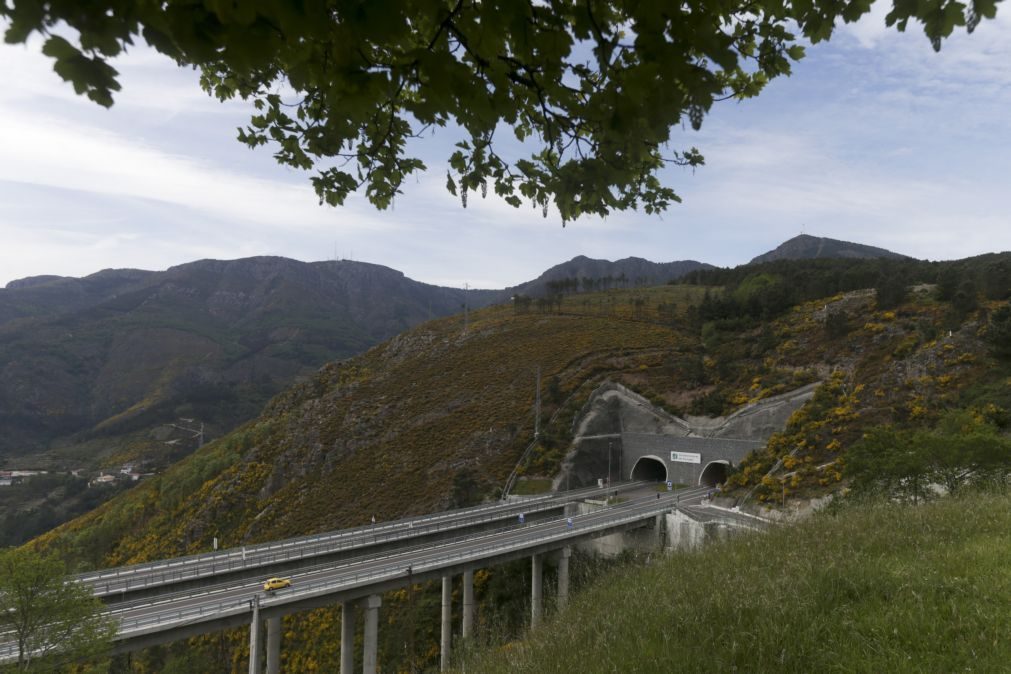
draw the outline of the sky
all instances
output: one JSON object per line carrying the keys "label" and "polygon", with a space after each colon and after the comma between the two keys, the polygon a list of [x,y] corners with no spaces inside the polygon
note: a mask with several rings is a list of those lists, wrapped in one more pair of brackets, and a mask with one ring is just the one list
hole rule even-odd
{"label": "sky", "polygon": [[576,255],[614,260],[634,256],[659,262],[693,259],[724,266],[741,264],[800,233],[871,244],[923,259],[952,259],[1011,249],[1011,12],[1000,6],[997,19],[983,22],[973,35],[956,34],[935,54],[917,26],[902,34],[885,27],[881,2],[868,18],[839,30],[830,42],[812,46],[789,78],[775,79],[756,100],[717,103],[699,132],[680,128],[672,135],[674,148],[699,147],[707,163],[696,171],[672,167],[662,177],[684,200],[660,216],[634,212],[582,218],[563,227],[557,213],[508,206],[491,194],[484,200],[472,196],[466,209],[445,188],[445,148],[457,139],[445,134],[419,150],[430,171],[410,181],[390,211],[377,211],[358,194],[337,209],[319,205],[306,174],[276,164],[269,148],[249,149],[234,138],[252,110],[244,101],[221,103],[203,94],[194,71],[180,68],[151,49],[137,48],[115,62],[123,88],[109,111],[77,95],[52,70],[37,41],[15,46],[0,44],[0,67],[6,82],[0,90],[0,287],[17,278],[46,274],[83,276],[108,268],[162,269],[199,259],[278,255],[306,261],[351,259],[390,266],[419,281],[441,285],[498,288],[519,284]]}

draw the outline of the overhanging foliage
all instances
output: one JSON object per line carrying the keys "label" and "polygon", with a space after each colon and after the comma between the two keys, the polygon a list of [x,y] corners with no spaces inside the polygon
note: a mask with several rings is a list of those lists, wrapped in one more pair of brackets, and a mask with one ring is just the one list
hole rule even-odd
{"label": "overhanging foliage", "polygon": [[[200,68],[203,88],[223,100],[237,97],[252,100],[257,111],[238,138],[251,147],[272,144],[279,163],[314,172],[311,181],[321,202],[337,206],[360,187],[379,209],[388,207],[408,176],[426,168],[421,159],[408,155],[408,142],[435,127],[458,125],[467,134],[450,156],[446,187],[466,205],[468,193],[492,189],[514,207],[527,200],[545,211],[552,200],[564,219],[641,207],[647,214],[664,210],[680,197],[657,177],[664,165],[700,166],[704,159],[697,149],[669,149],[672,128],[686,122],[697,130],[715,101],[756,96],[770,79],[790,73],[790,63],[803,57],[802,41],[827,41],[838,21],[853,22],[870,10],[872,0],[696,0],[675,4],[654,0],[554,0],[547,2],[504,0],[265,0],[242,2],[227,0],[0,0],[0,16],[7,20],[6,42],[23,43],[36,31],[46,37],[43,48],[59,75],[100,105],[110,106],[120,85],[109,59],[123,53],[138,37],[180,64]],[[982,18],[995,16],[997,0],[895,0],[886,22],[903,31],[910,19],[919,20],[936,50],[957,25],[972,31]],[[524,156],[506,157],[496,136],[508,129],[521,142]]]}

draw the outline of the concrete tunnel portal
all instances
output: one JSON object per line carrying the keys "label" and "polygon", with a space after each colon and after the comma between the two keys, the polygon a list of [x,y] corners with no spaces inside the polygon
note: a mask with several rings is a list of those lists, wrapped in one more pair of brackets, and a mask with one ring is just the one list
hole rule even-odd
{"label": "concrete tunnel portal", "polygon": [[641,481],[664,482],[668,481],[668,472],[667,467],[664,461],[658,457],[654,456],[643,456],[638,459],[634,465],[631,472],[630,479],[634,481]]}
{"label": "concrete tunnel portal", "polygon": [[700,486],[715,487],[725,482],[730,472],[730,465],[729,461],[723,460],[716,460],[708,463],[700,474],[699,481]]}

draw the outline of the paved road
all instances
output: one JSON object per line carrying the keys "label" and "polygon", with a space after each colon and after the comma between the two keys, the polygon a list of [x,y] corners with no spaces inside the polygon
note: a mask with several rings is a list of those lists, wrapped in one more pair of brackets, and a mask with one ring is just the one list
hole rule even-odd
{"label": "paved road", "polygon": [[608,488],[589,488],[532,497],[521,501],[498,502],[393,521],[231,549],[80,574],[74,579],[91,585],[96,596],[128,598],[127,593],[215,576],[223,576],[240,571],[333,554],[340,551],[364,551],[373,546],[428,536],[441,532],[466,530],[496,522],[507,522],[522,513],[533,515],[556,509],[569,502],[601,496],[611,491],[623,492],[640,488],[642,483],[624,483]]}

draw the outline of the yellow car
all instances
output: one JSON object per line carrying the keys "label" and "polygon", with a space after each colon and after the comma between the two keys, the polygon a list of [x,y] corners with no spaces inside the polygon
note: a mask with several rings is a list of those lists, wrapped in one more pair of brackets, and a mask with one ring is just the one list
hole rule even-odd
{"label": "yellow car", "polygon": [[275,577],[267,580],[263,585],[263,589],[268,592],[292,586],[290,578],[285,578]]}

